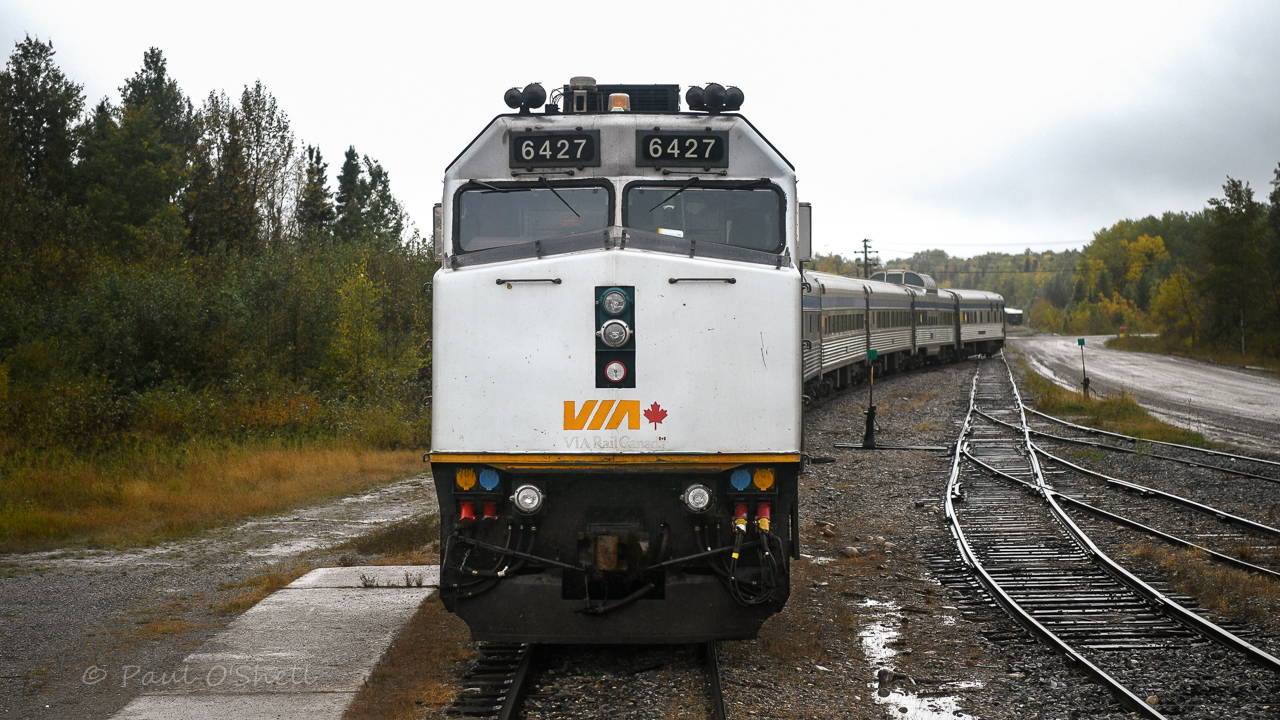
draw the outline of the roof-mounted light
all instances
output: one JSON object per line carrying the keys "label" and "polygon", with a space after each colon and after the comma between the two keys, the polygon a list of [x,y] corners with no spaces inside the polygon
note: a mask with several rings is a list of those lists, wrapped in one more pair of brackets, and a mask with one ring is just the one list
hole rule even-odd
{"label": "roof-mounted light", "polygon": [[630,96],[626,93],[612,93],[609,97],[609,112],[626,112],[630,111]]}
{"label": "roof-mounted light", "polygon": [[547,97],[545,89],[538,83],[531,83],[522,90],[518,88],[511,88],[504,93],[504,102],[512,109],[519,109],[520,114],[527,115],[534,108],[542,107]]}
{"label": "roof-mounted light", "polygon": [[735,86],[725,87],[716,83],[708,83],[706,87],[690,86],[686,92],[685,99],[690,110],[701,110],[714,114],[724,111],[736,111],[740,109],[744,99],[744,92]]}

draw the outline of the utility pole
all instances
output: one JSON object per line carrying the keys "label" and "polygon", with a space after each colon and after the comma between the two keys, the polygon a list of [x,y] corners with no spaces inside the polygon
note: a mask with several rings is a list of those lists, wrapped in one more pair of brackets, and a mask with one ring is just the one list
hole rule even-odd
{"label": "utility pole", "polygon": [[868,279],[870,278],[870,269],[868,255],[869,257],[869,249],[870,239],[863,239],[864,251],[864,277]]}

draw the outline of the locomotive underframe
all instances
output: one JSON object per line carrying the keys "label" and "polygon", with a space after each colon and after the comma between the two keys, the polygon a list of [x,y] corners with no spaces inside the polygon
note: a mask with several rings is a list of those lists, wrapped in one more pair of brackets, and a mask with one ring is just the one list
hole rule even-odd
{"label": "locomotive underframe", "polygon": [[[775,465],[773,486],[762,492],[753,486],[742,492],[731,487],[730,472],[659,472],[565,471],[503,472],[495,489],[462,491],[455,483],[456,464],[433,463],[442,524],[441,596],[446,608],[463,618],[477,641],[560,643],[648,643],[693,642],[754,638],[764,621],[784,605],[789,595],[789,561],[798,554],[797,500],[798,464]],[[516,510],[510,498],[516,488],[527,483],[540,487],[546,500],[537,514],[525,515]],[[748,504],[748,522],[735,569],[736,593],[727,577],[735,538],[733,511],[739,501]],[[690,512],[680,495],[695,482],[713,490],[713,504],[703,513]],[[495,503],[496,517],[464,525],[459,520],[463,502],[483,509],[485,501]],[[771,523],[767,536],[756,522],[761,502],[769,504]],[[775,570],[770,574],[761,547],[767,541]],[[728,601],[735,594],[752,603]]]}

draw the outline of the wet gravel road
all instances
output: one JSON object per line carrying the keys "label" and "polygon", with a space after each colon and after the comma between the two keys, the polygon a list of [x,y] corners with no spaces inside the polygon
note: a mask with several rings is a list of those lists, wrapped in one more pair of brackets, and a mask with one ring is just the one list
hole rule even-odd
{"label": "wet gravel road", "polygon": [[[1177,357],[1106,349],[1103,345],[1108,336],[1087,336],[1085,348],[1085,361],[1093,391],[1103,393],[1127,390],[1141,404],[1162,420],[1202,433],[1208,439],[1254,448],[1280,449],[1280,379],[1270,373],[1208,363]],[[1067,388],[1078,391],[1081,375],[1081,354],[1076,336],[1036,335],[1028,337],[1010,337],[1010,343],[1036,372]]]}

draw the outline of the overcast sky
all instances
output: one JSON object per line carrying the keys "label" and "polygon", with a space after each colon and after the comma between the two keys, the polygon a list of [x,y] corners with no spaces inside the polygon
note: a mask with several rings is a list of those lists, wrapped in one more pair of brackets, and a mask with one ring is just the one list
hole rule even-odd
{"label": "overcast sky", "polygon": [[504,89],[539,80],[549,90],[580,74],[611,83],[735,84],[745,90],[744,112],[796,166],[802,199],[814,203],[815,247],[851,255],[866,237],[888,258],[936,247],[955,255],[1080,247],[1098,230],[1123,218],[1202,209],[1230,175],[1247,181],[1265,199],[1280,153],[1280,2],[949,2],[806,4],[494,2],[429,3],[105,2],[0,1],[0,38],[11,44],[29,34],[54,43],[56,61],[92,102],[105,96],[118,103],[120,85],[137,71],[148,46],[162,48],[171,74],[198,105],[212,89],[233,95],[259,78],[276,97],[301,141],[321,146],[334,176],[348,144],[382,162],[417,226],[429,232],[431,204],[439,201],[443,168],[504,106]]}

